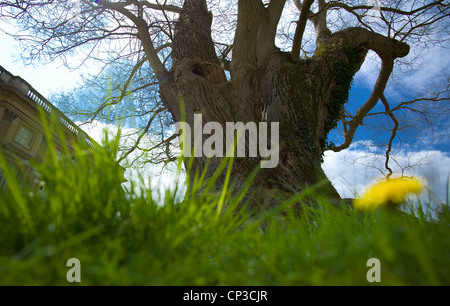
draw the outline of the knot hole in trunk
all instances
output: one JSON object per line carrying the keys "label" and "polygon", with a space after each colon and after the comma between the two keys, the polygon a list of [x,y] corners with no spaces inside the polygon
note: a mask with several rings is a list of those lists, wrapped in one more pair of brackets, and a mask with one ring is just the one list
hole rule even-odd
{"label": "knot hole in trunk", "polygon": [[208,63],[197,63],[193,65],[192,69],[192,73],[199,76],[204,78],[215,84],[219,84],[227,82],[226,76],[224,71],[220,66]]}

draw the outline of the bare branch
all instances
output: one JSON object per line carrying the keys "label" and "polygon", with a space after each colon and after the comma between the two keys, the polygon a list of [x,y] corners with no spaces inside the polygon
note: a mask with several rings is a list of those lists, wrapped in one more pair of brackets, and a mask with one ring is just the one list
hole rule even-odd
{"label": "bare branch", "polygon": [[353,118],[348,124],[348,128],[347,133],[344,134],[345,142],[341,145],[331,148],[333,151],[338,152],[349,147],[352,141],[357,129],[362,123],[364,118],[369,111],[373,109],[382,95],[385,89],[388,80],[392,72],[394,62],[393,58],[382,58],[382,64],[379,75],[371,95],[368,99],[360,108],[356,113]]}
{"label": "bare branch", "polygon": [[231,65],[232,77],[236,72],[243,73],[249,72],[255,70],[257,65],[257,52],[258,32],[260,19],[260,15],[264,7],[262,4],[261,0],[247,0],[238,2],[238,17],[233,48],[233,55]]}
{"label": "bare branch", "polygon": [[142,5],[151,9],[165,11],[176,13],[180,13],[182,9],[183,8],[178,7],[174,5],[161,4],[157,3],[157,4],[150,3],[147,1],[138,1],[144,4]]}
{"label": "bare branch", "polygon": [[[445,1],[441,0],[439,1],[435,1],[433,2],[413,10],[409,11],[405,11],[390,7],[381,7],[381,11],[390,12],[402,15],[404,15],[408,16],[417,14],[432,7],[434,7],[440,5],[447,5],[449,4],[444,4]],[[343,2],[337,1],[332,1],[328,3],[328,8],[337,8],[335,7],[343,8],[349,12],[353,12],[357,10],[368,10],[373,9],[373,6],[367,5],[361,5],[351,6]]]}
{"label": "bare branch", "polygon": [[257,55],[259,62],[263,62],[273,51],[276,48],[275,43],[276,34],[277,30],[277,26],[280,20],[284,6],[285,6],[286,0],[271,0],[267,8],[263,9],[263,13],[261,13],[261,19],[259,23],[258,39],[257,46]]}
{"label": "bare branch", "polygon": [[123,160],[130,154],[138,148],[139,143],[149,130],[154,120],[157,116],[157,115],[166,110],[166,108],[162,107],[164,108],[158,108],[160,109],[154,111],[153,115],[148,122],[147,125],[139,136],[133,147],[128,150],[124,155],[119,158],[118,162],[120,162]]}
{"label": "bare branch", "polygon": [[301,6],[301,11],[299,20],[297,23],[292,49],[290,55],[290,57],[291,61],[296,62],[299,60],[300,53],[302,40],[305,29],[309,14],[312,3],[313,4],[314,0],[305,0],[303,4]]}
{"label": "bare branch", "polygon": [[113,3],[106,0],[98,0],[97,3],[102,6],[109,9],[116,11],[124,15],[130,19],[136,26],[138,31],[138,37],[139,37],[145,52],[148,60],[154,71],[156,76],[159,81],[163,80],[168,73],[168,72],[163,64],[160,60],[157,53],[147,29],[147,24],[145,20],[141,17],[136,16],[124,7],[124,4]]}
{"label": "bare branch", "polygon": [[386,112],[394,123],[394,127],[393,127],[391,136],[388,143],[387,149],[385,155],[386,156],[385,163],[385,167],[389,172],[388,176],[387,174],[387,179],[389,179],[391,175],[392,176],[393,172],[391,168],[389,167],[390,153],[392,149],[393,142],[396,136],[397,131],[399,128],[399,123],[390,108],[390,106],[384,94],[382,94],[380,98],[385,108]]}
{"label": "bare branch", "polygon": [[327,3],[323,0],[318,0],[319,5],[319,9],[317,13],[312,16],[309,17],[313,24],[315,29],[317,38],[317,42],[319,42],[323,39],[328,37],[331,35],[331,31],[329,29],[327,25],[327,14],[328,10]]}

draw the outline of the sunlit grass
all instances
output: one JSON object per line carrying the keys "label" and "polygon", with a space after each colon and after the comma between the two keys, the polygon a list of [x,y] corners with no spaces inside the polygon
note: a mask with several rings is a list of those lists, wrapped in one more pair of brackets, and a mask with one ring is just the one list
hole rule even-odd
{"label": "sunlit grass", "polygon": [[[378,258],[381,263],[381,285],[450,285],[450,209],[443,205],[435,219],[421,211],[414,211],[418,217],[382,209],[360,213],[347,206],[339,207],[314,194],[313,187],[283,203],[279,208],[255,215],[245,208],[236,213],[236,207],[243,207],[245,188],[233,195],[227,188],[213,194],[212,186],[201,173],[190,187],[184,202],[176,204],[174,191],[165,193],[162,206],[149,184],[131,184],[129,188],[123,188],[115,154],[118,141],[104,143],[104,148],[97,150],[77,147],[73,156],[66,150],[59,159],[50,146],[46,164],[34,164],[44,190],[22,190],[2,158],[0,164],[8,182],[8,189],[0,190],[0,285],[73,285],[66,280],[68,258],[78,258],[81,263],[81,285],[371,285],[365,277],[369,269],[366,265],[368,258]],[[302,198],[316,198],[315,209],[302,203]],[[226,174],[230,163],[224,162],[221,168]],[[291,207],[301,205],[301,214]],[[233,181],[227,180],[228,186],[232,186]]]}

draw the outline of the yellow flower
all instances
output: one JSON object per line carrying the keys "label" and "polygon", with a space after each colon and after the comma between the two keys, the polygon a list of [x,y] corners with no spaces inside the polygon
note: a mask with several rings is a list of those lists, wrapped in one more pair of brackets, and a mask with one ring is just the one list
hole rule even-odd
{"label": "yellow flower", "polygon": [[374,185],[366,192],[364,196],[355,200],[354,205],[355,208],[360,210],[375,209],[384,205],[397,205],[402,204],[407,194],[412,193],[419,193],[423,189],[424,185],[418,180],[414,178],[397,178],[385,180]]}

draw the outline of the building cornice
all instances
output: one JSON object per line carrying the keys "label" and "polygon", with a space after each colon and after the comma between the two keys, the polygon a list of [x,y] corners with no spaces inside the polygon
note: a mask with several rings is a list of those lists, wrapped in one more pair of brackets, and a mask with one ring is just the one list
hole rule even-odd
{"label": "building cornice", "polygon": [[4,119],[10,122],[11,122],[15,119],[17,118],[17,114],[13,111],[8,108],[5,108],[2,119]]}
{"label": "building cornice", "polygon": [[[39,112],[41,108],[48,117],[56,119],[59,124],[64,127],[65,130],[76,138],[85,142],[88,146],[94,148],[101,146],[66,116],[55,106],[45,98],[28,83],[19,76],[15,76],[0,65],[0,84],[11,90],[16,94],[22,97],[21,100],[25,102],[24,106],[31,110]],[[3,116],[6,119],[11,121],[15,119],[14,114],[11,110],[5,109]]]}

